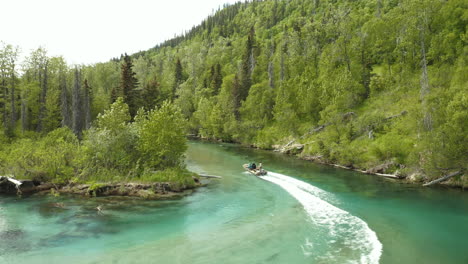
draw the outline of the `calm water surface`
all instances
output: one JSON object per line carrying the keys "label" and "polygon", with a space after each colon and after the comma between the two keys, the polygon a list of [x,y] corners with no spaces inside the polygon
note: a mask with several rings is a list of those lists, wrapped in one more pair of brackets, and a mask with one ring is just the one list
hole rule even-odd
{"label": "calm water surface", "polygon": [[[190,142],[187,154],[187,165],[192,171],[222,176],[222,179],[211,180],[208,186],[197,190],[195,194],[176,201],[144,201],[135,199],[109,198],[78,199],[66,196],[56,197],[0,197],[0,263],[251,263],[468,263],[468,197],[464,191],[441,188],[425,188],[402,184],[389,180],[314,164],[270,152],[252,150],[233,145]],[[240,165],[250,161],[263,162],[265,168],[271,172],[262,179],[244,173]],[[104,209],[102,214],[95,209],[99,204]],[[64,207],[58,208],[57,203]]]}

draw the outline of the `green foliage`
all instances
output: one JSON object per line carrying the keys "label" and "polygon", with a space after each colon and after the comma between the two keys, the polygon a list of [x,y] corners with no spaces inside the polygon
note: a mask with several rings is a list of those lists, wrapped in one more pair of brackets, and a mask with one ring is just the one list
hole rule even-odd
{"label": "green foliage", "polygon": [[103,114],[99,114],[97,118],[96,123],[97,128],[104,129],[117,133],[121,130],[125,129],[127,125],[131,118],[129,113],[129,109],[128,104],[124,103],[123,98],[119,97],[111,106],[109,110],[105,110]]}
{"label": "green foliage", "polygon": [[[173,128],[173,123],[160,123],[168,117],[188,119],[188,132],[206,138],[240,142],[265,148],[295,140],[306,145],[303,155],[319,156],[324,160],[366,169],[391,161],[412,170],[436,177],[449,171],[465,169],[468,163],[466,149],[466,103],[468,40],[466,30],[468,25],[467,4],[462,0],[445,1],[433,0],[403,1],[311,1],[288,1],[282,0],[238,3],[226,6],[183,35],[167,41],[147,51],[82,68],[83,79],[87,79],[92,90],[91,115],[97,119],[83,142],[83,175],[101,174],[105,177],[135,177],[147,168],[178,164],[183,143],[179,136],[186,132],[178,129],[174,135],[156,130]],[[23,137],[36,130],[47,132],[65,124],[66,107],[62,107],[60,117],[58,105],[72,105],[73,101],[61,87],[71,87],[73,73],[60,58],[49,58],[43,48],[33,51],[25,64],[24,75],[19,78],[11,66],[0,66],[0,95],[10,94],[14,89],[19,98],[1,96],[0,106],[10,106],[0,111],[4,128],[1,134],[6,142],[16,137]],[[141,106],[150,113],[140,113],[133,124],[128,123]],[[120,96],[125,98],[107,110],[111,97],[115,100]],[[4,47],[2,59],[14,54]],[[173,102],[179,110],[162,103],[166,100]],[[178,147],[165,143],[169,138],[174,139]],[[150,148],[151,139],[158,143],[158,147]],[[162,108],[174,110],[173,116]],[[16,120],[15,126],[4,120]]]}
{"label": "green foliage", "polygon": [[268,88],[268,83],[265,81],[261,83],[253,85],[249,91],[249,95],[247,99],[242,105],[240,111],[242,119],[242,129],[243,133],[240,137],[242,141],[247,142],[252,139],[254,139],[258,131],[264,128],[272,117],[272,112],[274,101],[274,96],[273,91],[269,86]]}
{"label": "green foliage", "polygon": [[84,155],[81,162],[83,169],[81,176],[83,180],[104,179],[111,181],[132,180],[138,180],[145,170],[164,169],[170,167],[183,167],[182,156],[186,149],[185,131],[187,122],[177,107],[166,100],[160,108],[156,108],[146,113],[141,108],[133,123],[129,123],[130,117],[128,107],[120,97],[104,114],[98,116],[95,127],[88,131],[82,144]]}
{"label": "green foliage", "polygon": [[155,77],[154,77],[147,82],[143,88],[142,95],[143,105],[142,105],[145,109],[149,110],[155,106],[159,105],[159,97],[161,96],[160,85],[157,81]]}
{"label": "green foliage", "polygon": [[135,125],[138,131],[138,149],[140,153],[140,162],[147,168],[152,168],[157,169],[169,167],[178,167],[182,165],[182,157],[187,147],[186,142],[185,134],[187,123],[180,110],[168,101],[165,101],[161,107],[150,111],[143,116],[139,116]]}
{"label": "green foliage", "polygon": [[156,169],[166,171],[162,176],[154,177],[155,181],[159,177],[165,181],[173,182],[188,186],[194,182],[187,171],[183,170],[183,154],[186,149],[185,129],[186,122],[179,109],[169,102],[164,102],[161,108],[152,110],[146,114],[142,109],[135,119],[135,123],[129,123],[130,117],[128,107],[120,97],[110,108],[97,118],[96,126],[87,131],[81,143],[70,129],[66,127],[55,130],[42,137],[33,134],[31,138],[23,138],[2,146],[0,150],[0,174],[12,174],[20,178],[29,178],[35,180],[59,183],[78,182],[94,182],[90,189],[91,191],[103,181],[140,181],[141,176],[147,181],[152,180],[143,176]]}
{"label": "green foliage", "polygon": [[425,168],[429,170],[447,170],[457,168],[467,169],[468,167],[466,160],[468,153],[467,147],[468,145],[468,136],[466,132],[468,129],[468,97],[466,92],[459,92],[454,98],[446,107],[445,112],[446,118],[443,123],[439,126],[428,136],[427,140],[429,155],[429,159],[425,165]]}
{"label": "green foliage", "polygon": [[118,98],[121,97],[128,106],[129,108],[129,112],[132,117],[135,116],[138,109],[138,107],[141,103],[140,101],[141,97],[140,90],[137,90],[138,85],[138,81],[135,76],[136,74],[133,70],[133,65],[132,58],[126,54],[123,57],[123,62],[121,66],[120,83],[120,87],[114,87],[111,97],[114,101]]}
{"label": "green foliage", "polygon": [[391,133],[387,133],[378,138],[371,146],[370,153],[375,156],[376,159],[382,161],[394,160],[396,162],[400,164],[407,164],[406,159],[409,154],[413,150],[413,146],[410,140],[403,135],[399,135],[393,132]]}
{"label": "green foliage", "polygon": [[67,128],[61,128],[50,132],[47,136],[37,139],[32,139],[28,138],[20,139],[7,146],[0,152],[1,161],[0,169],[2,174],[12,174],[19,178],[27,178],[40,181],[50,181],[58,183],[62,183],[66,182],[75,175],[76,169],[78,168],[77,159],[81,154],[78,140],[71,130]]}

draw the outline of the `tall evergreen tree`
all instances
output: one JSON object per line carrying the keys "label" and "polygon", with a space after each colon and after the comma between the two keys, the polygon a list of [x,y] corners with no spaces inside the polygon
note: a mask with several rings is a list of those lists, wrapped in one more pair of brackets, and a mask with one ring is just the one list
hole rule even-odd
{"label": "tall evergreen tree", "polygon": [[233,100],[234,114],[237,120],[238,119],[239,119],[240,114],[239,113],[239,109],[241,105],[241,94],[242,88],[238,75],[236,74],[233,81],[231,93],[232,99]]}
{"label": "tall evergreen tree", "polygon": [[123,93],[121,93],[120,84],[119,86],[115,86],[111,89],[110,96],[110,102],[111,104],[117,101],[117,98],[122,97],[123,99]]}
{"label": "tall evergreen tree", "polygon": [[121,80],[119,89],[113,93],[113,97],[118,97],[122,96],[125,102],[129,107],[130,114],[133,118],[135,116],[138,109],[139,101],[140,98],[139,93],[136,89],[138,85],[138,81],[133,70],[133,65],[131,57],[126,54],[123,57],[123,62],[121,66]]}
{"label": "tall evergreen tree", "polygon": [[144,108],[148,110],[152,109],[157,103],[158,99],[160,95],[159,87],[160,85],[157,81],[156,77],[153,77],[147,82],[143,88],[142,94],[143,104]]}
{"label": "tall evergreen tree", "polygon": [[221,88],[223,78],[221,70],[221,66],[218,62],[217,64],[212,66],[211,71],[211,86],[213,89],[213,94],[216,95],[218,94]]}
{"label": "tall evergreen tree", "polygon": [[176,99],[176,94],[177,90],[182,82],[183,82],[183,70],[181,62],[179,58],[177,58],[175,67],[174,76],[174,81],[172,93],[172,98],[175,99]]}
{"label": "tall evergreen tree", "polygon": [[254,69],[255,65],[254,51],[255,39],[255,32],[253,27],[252,27],[247,38],[246,45],[242,59],[242,62],[239,77],[240,86],[239,95],[239,101],[243,101],[247,98],[250,88],[252,84],[252,73]]}

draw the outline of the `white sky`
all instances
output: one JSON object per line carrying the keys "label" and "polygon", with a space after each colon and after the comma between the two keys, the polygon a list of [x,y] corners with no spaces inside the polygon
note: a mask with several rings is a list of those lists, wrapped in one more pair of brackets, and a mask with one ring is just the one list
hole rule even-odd
{"label": "white sky", "polygon": [[237,0],[0,0],[0,41],[20,47],[22,52],[22,57],[27,56],[31,50],[41,46],[47,48],[49,56],[64,56],[68,63],[73,64],[104,62],[125,52],[129,54],[142,50],[146,50],[198,24],[205,18],[225,3],[233,3]]}

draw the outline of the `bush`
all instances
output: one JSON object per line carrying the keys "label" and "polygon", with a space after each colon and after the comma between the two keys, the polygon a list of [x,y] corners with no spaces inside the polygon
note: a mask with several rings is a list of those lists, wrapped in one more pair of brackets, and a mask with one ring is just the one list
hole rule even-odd
{"label": "bush", "polygon": [[62,183],[67,181],[72,178],[77,170],[76,158],[81,155],[81,150],[78,140],[69,128],[60,128],[51,132],[45,137],[34,140],[26,138],[18,140],[5,148],[0,154],[2,162],[1,169],[2,173],[7,174],[12,174],[19,178],[29,178],[33,180],[44,181],[50,181],[58,183]]}
{"label": "bush", "polygon": [[178,167],[182,165],[182,157],[187,148],[185,134],[187,123],[179,108],[165,101],[160,109],[155,109],[142,116],[138,116],[135,123],[138,133],[137,143],[139,154],[139,159],[145,167],[149,167],[154,169],[158,169],[170,167]]}
{"label": "bush", "polygon": [[[95,127],[87,131],[81,143],[69,128],[61,128],[53,131],[43,137],[24,138],[19,139],[8,145],[2,145],[0,152],[0,174],[12,174],[20,178],[59,183],[76,182],[129,181],[164,181],[178,183],[187,186],[193,183],[192,174],[183,168],[183,155],[187,147],[185,135],[185,131],[187,122],[177,107],[168,102],[164,102],[162,106],[147,113],[141,110],[135,118],[135,123],[129,123],[130,119],[128,106],[119,98],[110,108],[97,118]],[[149,173],[157,169],[158,173]]]}
{"label": "bush", "polygon": [[158,170],[170,167],[181,167],[183,154],[187,148],[186,144],[185,131],[187,122],[178,108],[167,101],[160,108],[146,112],[141,109],[135,118],[134,123],[129,123],[130,117],[127,105],[119,99],[103,114],[98,117],[95,128],[90,129],[85,135],[85,139],[83,143],[84,158],[82,160],[83,171],[82,176],[83,180],[94,180],[105,179],[109,181],[134,180],[139,180],[145,169],[150,170]]}
{"label": "bush", "polygon": [[393,160],[400,164],[406,164],[406,160],[409,154],[413,149],[413,145],[411,141],[406,137],[397,134],[392,131],[379,137],[374,143],[371,148],[371,154],[375,156],[378,160],[382,161]]}
{"label": "bush", "polygon": [[[89,179],[90,177],[94,178],[97,173],[98,178],[114,179],[119,180],[124,176],[130,175],[138,161],[138,154],[136,149],[137,139],[137,134],[135,129],[129,124],[130,119],[129,108],[119,97],[104,114],[98,116],[95,127],[86,132],[82,143],[84,155],[80,162],[83,168],[82,177]],[[115,177],[111,177],[113,173]]]}

